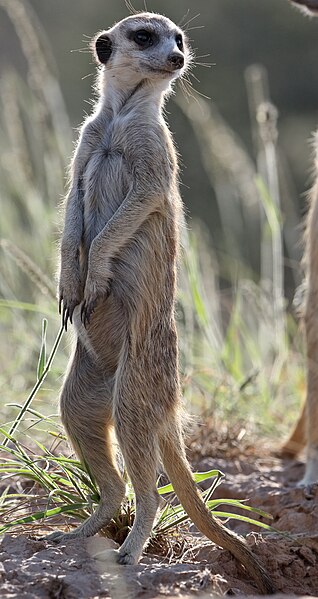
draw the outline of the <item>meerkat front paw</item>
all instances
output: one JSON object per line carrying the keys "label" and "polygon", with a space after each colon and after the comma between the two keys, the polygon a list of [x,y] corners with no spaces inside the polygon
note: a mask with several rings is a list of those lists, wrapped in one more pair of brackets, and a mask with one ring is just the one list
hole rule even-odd
{"label": "meerkat front paw", "polygon": [[111,289],[111,279],[96,282],[98,281],[91,279],[88,275],[86,282],[84,293],[84,297],[81,309],[81,320],[85,328],[90,324],[90,319],[92,315],[95,310],[99,300],[106,299],[109,297]]}
{"label": "meerkat front paw", "polygon": [[68,319],[72,325],[73,312],[76,306],[80,304],[83,298],[83,294],[82,285],[80,281],[67,279],[67,281],[62,280],[61,276],[59,287],[59,313],[62,314],[62,324],[67,332]]}

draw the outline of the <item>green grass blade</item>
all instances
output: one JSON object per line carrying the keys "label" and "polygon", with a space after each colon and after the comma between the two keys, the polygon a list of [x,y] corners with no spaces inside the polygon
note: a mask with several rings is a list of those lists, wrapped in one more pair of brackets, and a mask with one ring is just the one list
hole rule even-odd
{"label": "green grass blade", "polygon": [[36,512],[31,515],[16,519],[0,527],[0,534],[2,534],[11,528],[20,525],[28,524],[33,523],[42,519],[46,519],[60,514],[65,513],[73,514],[82,509],[88,507],[88,503],[81,502],[57,507],[42,511]]}
{"label": "green grass blade", "polygon": [[[198,483],[213,477],[224,477],[224,475],[221,471],[217,470],[214,470],[216,469],[204,472],[197,472],[193,473],[193,477],[195,482]],[[159,495],[167,494],[168,493],[174,492],[174,490],[173,485],[170,483],[161,487],[157,488]]]}
{"label": "green grass blade", "polygon": [[[9,435],[13,435],[17,428],[18,428],[19,424],[22,419],[24,414],[29,407],[35,396],[37,392],[43,383],[50,369],[64,332],[64,328],[62,325],[55,340],[54,344],[42,375],[34,386],[31,392],[20,411],[15,420],[9,431]],[[7,435],[2,445],[6,446],[9,441],[9,437]]]}
{"label": "green grass blade", "polygon": [[265,529],[269,531],[276,532],[276,529],[267,524],[239,514],[225,512],[221,511],[213,510],[213,515],[222,518],[239,520]]}
{"label": "green grass blade", "polygon": [[37,370],[37,380],[41,379],[42,376],[45,368],[46,362],[46,338],[48,321],[45,317],[42,321],[42,337]]}
{"label": "green grass blade", "polygon": [[246,505],[242,500],[228,499],[217,499],[213,500],[208,500],[206,503],[208,507],[212,510],[219,505],[231,505],[240,509],[252,512],[261,516],[269,519],[273,519],[272,515],[264,511],[254,507]]}

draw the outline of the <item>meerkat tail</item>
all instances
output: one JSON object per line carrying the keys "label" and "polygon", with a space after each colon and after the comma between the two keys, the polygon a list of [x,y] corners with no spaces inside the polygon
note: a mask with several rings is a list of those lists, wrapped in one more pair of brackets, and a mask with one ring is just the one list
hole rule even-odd
{"label": "meerkat tail", "polygon": [[275,594],[275,587],[265,569],[248,547],[245,540],[226,528],[218,521],[214,518],[200,496],[192,475],[189,465],[184,455],[182,455],[173,440],[165,438],[160,445],[162,461],[166,472],[174,488],[176,494],[183,507],[192,521],[199,530],[202,533],[213,542],[223,548],[230,551],[237,560],[244,565],[247,571],[253,578],[262,594]]}

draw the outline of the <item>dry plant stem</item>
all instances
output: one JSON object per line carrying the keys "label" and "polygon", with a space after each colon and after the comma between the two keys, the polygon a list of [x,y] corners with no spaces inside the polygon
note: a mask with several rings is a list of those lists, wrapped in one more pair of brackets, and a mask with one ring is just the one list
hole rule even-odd
{"label": "dry plant stem", "polygon": [[10,240],[6,239],[1,239],[0,245],[4,250],[15,262],[21,270],[27,274],[32,283],[37,286],[41,293],[46,295],[55,300],[56,298],[56,294],[55,287],[51,280],[29,256]]}
{"label": "dry plant stem", "polygon": [[[59,346],[64,331],[64,327],[62,326],[59,331],[54,343],[53,347],[42,374],[39,378],[37,382],[34,386],[30,394],[25,402],[22,407],[18,415],[10,429],[8,434],[11,436],[15,433],[25,413],[31,404],[36,394],[42,385],[50,369],[55,356]],[[3,445],[6,446],[10,440],[8,437],[4,440]]]}
{"label": "dry plant stem", "polygon": [[[286,325],[284,309],[284,260],[282,227],[279,218],[281,207],[281,203],[278,174],[278,160],[276,143],[278,135],[277,125],[278,111],[269,99],[270,95],[267,73],[265,68],[259,65],[253,65],[246,71],[246,80],[257,155],[258,170],[261,178],[265,184],[263,193],[259,193],[262,228],[261,261],[261,283],[264,290],[269,291],[272,303],[272,316],[274,324],[274,332],[272,346],[275,356],[275,360],[271,375],[271,382],[277,381],[286,357]],[[264,352],[269,351],[263,341],[266,337],[265,331],[261,330],[259,342]]]}

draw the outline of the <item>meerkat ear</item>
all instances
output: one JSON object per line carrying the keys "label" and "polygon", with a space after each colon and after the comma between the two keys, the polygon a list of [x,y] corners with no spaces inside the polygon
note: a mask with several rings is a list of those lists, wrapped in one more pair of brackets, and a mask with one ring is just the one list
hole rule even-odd
{"label": "meerkat ear", "polygon": [[96,38],[95,43],[95,56],[98,62],[105,64],[107,63],[112,53],[112,42],[109,36],[105,32]]}

